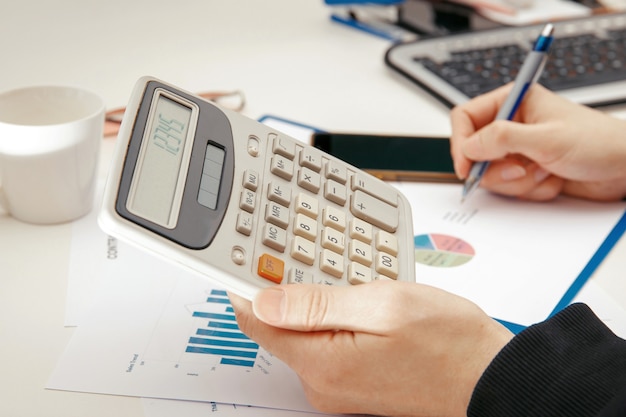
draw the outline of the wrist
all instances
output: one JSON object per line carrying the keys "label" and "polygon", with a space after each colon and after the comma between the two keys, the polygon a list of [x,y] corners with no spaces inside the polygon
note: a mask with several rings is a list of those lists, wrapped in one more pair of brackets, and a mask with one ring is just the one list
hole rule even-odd
{"label": "wrist", "polygon": [[604,406],[604,402],[615,395],[620,386],[624,384],[623,370],[626,365],[626,342],[618,338],[600,321],[588,307],[582,304],[575,304],[542,323],[530,327],[519,334],[496,356],[479,381],[474,391],[467,413],[468,417],[480,416],[485,417],[505,415],[509,417],[536,415],[565,415],[574,417],[595,415]]}

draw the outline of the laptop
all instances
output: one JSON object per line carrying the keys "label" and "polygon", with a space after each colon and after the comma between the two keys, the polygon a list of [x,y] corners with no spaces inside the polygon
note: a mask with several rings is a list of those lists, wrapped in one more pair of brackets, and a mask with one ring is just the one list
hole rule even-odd
{"label": "laptop", "polygon": [[[535,25],[498,27],[484,30],[449,34],[394,45],[385,53],[385,62],[392,71],[432,94],[448,106],[455,106],[513,80],[526,55],[533,46],[545,23]],[[626,12],[606,14],[599,14],[575,19],[552,22],[555,26],[554,39],[545,69],[538,82],[555,92],[575,102],[596,107],[626,102]]]}

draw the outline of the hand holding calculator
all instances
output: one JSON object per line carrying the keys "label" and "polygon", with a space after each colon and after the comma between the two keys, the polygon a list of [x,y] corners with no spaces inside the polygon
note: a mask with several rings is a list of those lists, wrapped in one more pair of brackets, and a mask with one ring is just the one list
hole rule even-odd
{"label": "hand holding calculator", "polygon": [[107,182],[99,223],[105,232],[204,275],[226,289],[250,299],[261,288],[282,283],[314,283],[330,285],[354,285],[379,280],[415,281],[411,211],[408,200],[392,186],[336,158],[260,123],[153,78],[145,77],[138,81],[126,110],[118,136],[114,158]]}

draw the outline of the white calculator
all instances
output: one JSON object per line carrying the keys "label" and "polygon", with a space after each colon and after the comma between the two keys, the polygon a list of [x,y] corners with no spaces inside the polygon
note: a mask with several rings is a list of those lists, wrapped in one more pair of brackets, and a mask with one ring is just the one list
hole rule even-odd
{"label": "white calculator", "polygon": [[144,77],[138,81],[126,110],[117,140],[115,153],[98,222],[103,230],[113,236],[198,272],[223,288],[250,299],[260,288],[283,283],[313,283],[325,285],[356,285],[378,280],[415,281],[411,208],[406,198],[392,186],[334,157],[258,122],[154,78]]}

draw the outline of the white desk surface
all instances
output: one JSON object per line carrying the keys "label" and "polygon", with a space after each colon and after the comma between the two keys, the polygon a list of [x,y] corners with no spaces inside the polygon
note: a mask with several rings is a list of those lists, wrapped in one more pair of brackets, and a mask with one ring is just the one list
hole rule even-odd
{"label": "white desk surface", "polygon": [[[35,84],[68,84],[89,88],[104,97],[108,108],[124,106],[135,82],[142,75],[153,75],[191,91],[242,89],[248,99],[244,113],[254,118],[270,113],[330,130],[433,135],[449,135],[448,109],[425,93],[398,80],[384,65],[383,56],[389,42],[331,22],[322,0],[282,0],[260,1],[227,0],[135,1],[112,0],[101,2],[70,0],[48,1],[23,0],[5,5],[0,16],[0,91]],[[143,416],[141,402],[135,398],[50,391],[43,388],[60,355],[73,334],[71,328],[63,328],[71,225],[34,226],[0,215],[0,416]],[[626,270],[626,239],[621,240],[592,277],[626,309],[626,286],[622,271]],[[113,142],[112,138],[104,141],[100,174],[105,177]],[[621,116],[624,109],[612,109]]]}

